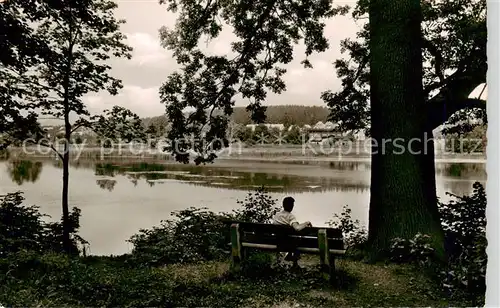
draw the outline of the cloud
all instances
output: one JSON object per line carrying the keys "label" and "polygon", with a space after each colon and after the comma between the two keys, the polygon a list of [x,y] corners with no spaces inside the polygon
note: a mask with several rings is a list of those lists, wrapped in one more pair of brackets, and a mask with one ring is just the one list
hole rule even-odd
{"label": "cloud", "polygon": [[143,116],[156,116],[161,114],[165,112],[164,105],[160,104],[159,91],[159,87],[154,87],[144,88],[132,85],[126,85],[123,90],[118,96],[123,103],[124,107],[128,108],[134,112],[139,113]]}
{"label": "cloud", "polygon": [[[157,1],[119,1],[117,17],[126,19],[127,23],[122,26],[122,31],[127,34],[127,40],[129,45],[134,48],[132,60],[118,59],[112,62],[112,74],[123,81],[124,87],[117,96],[110,96],[106,94],[101,94],[90,96],[86,99],[91,113],[100,112],[115,105],[119,105],[128,108],[142,117],[160,115],[165,113],[165,107],[159,101],[158,89],[171,73],[180,67],[172,57],[172,52],[161,47],[158,30],[163,26],[172,29],[175,25],[178,14],[167,11],[165,5],[159,5]],[[336,75],[332,62],[339,58],[344,57],[340,52],[340,42],[347,37],[355,38],[355,33],[361,28],[362,22],[357,23],[349,16],[338,16],[326,21],[325,34],[330,43],[330,49],[321,54],[314,54],[309,57],[314,69],[304,69],[300,62],[305,56],[305,47],[303,43],[295,46],[293,62],[283,66],[288,70],[284,78],[288,90],[280,95],[269,93],[263,105],[294,104],[317,105],[325,105],[320,98],[321,92],[329,89],[336,91],[340,89],[340,81]],[[218,38],[207,44],[203,39],[198,46],[202,51],[212,54],[233,56],[230,43],[236,39],[232,28],[224,27]],[[244,99],[239,95],[235,95],[236,106],[244,106],[249,103],[248,99]],[[335,4],[346,4],[344,0]]]}
{"label": "cloud", "polygon": [[91,114],[97,114],[101,113],[106,109],[111,109],[114,105],[118,105],[128,109],[142,117],[158,116],[165,113],[165,109],[164,105],[160,103],[159,93],[158,87],[142,87],[134,85],[125,85],[118,95],[114,96],[105,93],[88,96],[84,98],[85,103],[86,103]]}
{"label": "cloud", "polygon": [[127,39],[128,43],[133,49],[133,55],[131,60],[133,64],[140,66],[153,66],[157,67],[158,65],[163,66],[168,65],[172,58],[170,53],[166,50],[161,47],[159,39],[154,37],[150,34],[142,32],[134,32],[136,33],[127,34]]}

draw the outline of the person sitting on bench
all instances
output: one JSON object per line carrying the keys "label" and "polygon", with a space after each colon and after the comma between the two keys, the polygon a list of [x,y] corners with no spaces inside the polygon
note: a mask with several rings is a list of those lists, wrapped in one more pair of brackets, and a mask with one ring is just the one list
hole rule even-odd
{"label": "person sitting on bench", "polygon": [[[275,214],[273,218],[273,224],[286,225],[293,227],[295,230],[299,231],[307,227],[312,227],[311,222],[307,221],[301,224],[300,225],[295,216],[291,213],[294,207],[295,199],[289,196],[284,198],[282,202],[283,210]],[[300,256],[299,252],[293,248],[293,243],[288,243],[290,246],[290,251],[286,254],[285,261],[293,261],[293,265],[298,268],[298,260]]]}

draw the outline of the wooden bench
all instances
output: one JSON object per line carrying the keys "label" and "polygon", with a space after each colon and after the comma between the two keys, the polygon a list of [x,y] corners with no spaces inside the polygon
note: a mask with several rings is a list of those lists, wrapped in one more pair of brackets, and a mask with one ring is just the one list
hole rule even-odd
{"label": "wooden bench", "polygon": [[280,252],[286,252],[297,250],[301,253],[310,254],[319,254],[322,273],[331,280],[334,278],[335,266],[334,260],[336,255],[343,255],[345,252],[342,230],[333,228],[311,227],[298,231],[289,226],[272,224],[239,222],[231,222],[230,228],[231,242],[231,256],[232,258],[231,267],[233,271],[238,271],[245,254],[245,248],[250,248]]}

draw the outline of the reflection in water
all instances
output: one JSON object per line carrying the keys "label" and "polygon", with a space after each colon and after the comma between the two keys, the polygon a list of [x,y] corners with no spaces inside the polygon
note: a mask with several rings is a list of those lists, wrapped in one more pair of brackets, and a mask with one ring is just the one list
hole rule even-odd
{"label": "reflection in water", "polygon": [[212,187],[225,189],[242,190],[254,190],[265,185],[268,191],[275,192],[286,191],[295,193],[308,192],[343,191],[348,191],[365,192],[369,190],[369,185],[361,180],[356,181],[345,178],[319,177],[309,177],[258,172],[243,172],[220,168],[210,168],[197,166],[181,165],[152,164],[144,163],[128,165],[122,165],[107,163],[95,165],[95,174],[99,176],[108,176],[113,177],[118,175],[125,176],[136,186],[138,181],[142,179],[146,181],[151,188],[157,183],[165,183],[171,181],[177,181],[196,186]]}
{"label": "reflection in water", "polygon": [[16,161],[12,161],[7,165],[7,169],[11,180],[21,186],[24,182],[36,182],[38,179],[42,170],[43,165],[42,162],[37,161],[23,160],[18,160]]}
{"label": "reflection in water", "polygon": [[[92,252],[96,254],[121,254],[129,251],[130,247],[126,241],[141,228],[149,228],[170,217],[172,211],[182,210],[189,206],[205,206],[215,212],[229,212],[238,207],[237,200],[243,200],[248,191],[262,185],[267,185],[273,198],[280,199],[286,194],[292,194],[297,199],[297,217],[322,226],[335,213],[341,213],[343,204],[352,207],[352,218],[366,225],[368,218],[370,173],[369,164],[341,162],[331,166],[266,163],[259,163],[235,161],[221,161],[212,165],[202,166],[167,164],[161,161],[140,163],[129,158],[121,160],[89,160],[71,161],[70,180],[70,205],[82,207],[82,236],[91,242]],[[52,159],[41,162],[0,162],[0,194],[18,189],[18,183],[24,183],[27,203],[41,205],[43,212],[55,217],[60,217],[60,183],[63,170],[53,167],[61,163]],[[437,187],[440,200],[446,202],[445,192],[452,192],[459,195],[470,194],[473,181],[486,182],[484,164],[457,166],[450,164],[437,164]],[[33,181],[38,180],[36,184],[26,183],[27,179]]]}
{"label": "reflection in water", "polygon": [[363,171],[370,170],[371,166],[369,162],[365,162],[347,161],[334,161],[336,162],[331,162],[330,161],[329,166],[331,169],[340,170],[359,171]]}
{"label": "reflection in water", "polygon": [[102,189],[106,189],[111,192],[114,188],[117,182],[116,180],[104,179],[98,179],[97,181],[96,179],[96,184]]}
{"label": "reflection in water", "polygon": [[115,166],[111,164],[96,164],[95,167],[95,175],[98,176],[107,176],[114,177],[118,171],[119,169]]}
{"label": "reflection in water", "polygon": [[464,178],[479,177],[486,178],[487,176],[485,168],[485,164],[461,163],[442,163],[436,169],[436,174],[451,177],[466,177]]}
{"label": "reflection in water", "polygon": [[[107,161],[83,160],[70,161],[71,167],[77,169],[91,169],[98,178],[95,183],[104,190],[113,191],[120,180],[127,179],[136,187],[140,181],[146,182],[150,187],[174,181],[197,187],[209,187],[230,190],[254,190],[264,185],[270,192],[306,193],[304,192],[321,193],[329,191],[365,193],[369,192],[369,177],[370,163],[364,162],[343,161],[330,163],[326,168],[315,166],[297,166],[291,165],[287,168],[272,166],[272,164],[243,164],[236,162],[226,165],[217,165],[200,166],[177,164],[165,164],[165,162],[138,162],[132,159]],[[436,168],[437,179],[444,182],[444,189],[461,195],[471,193],[472,189],[471,181],[479,180],[483,183],[486,179],[485,164],[461,163],[437,163]],[[38,179],[43,162],[27,161],[13,161],[8,163],[8,171],[12,180],[19,185],[26,181],[34,182]],[[60,160],[49,160],[48,163],[60,168],[62,165]]]}

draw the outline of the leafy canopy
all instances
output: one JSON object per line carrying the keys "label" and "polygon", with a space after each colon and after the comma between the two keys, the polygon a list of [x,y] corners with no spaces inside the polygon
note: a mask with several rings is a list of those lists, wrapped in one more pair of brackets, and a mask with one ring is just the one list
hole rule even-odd
{"label": "leafy canopy", "polygon": [[[468,117],[475,116],[486,122],[485,100],[469,98],[470,93],[480,85],[486,82],[487,63],[486,58],[486,0],[458,1],[421,0],[423,15],[422,29],[423,35],[423,63],[424,77],[423,82],[426,99],[423,103],[423,109],[429,116],[429,129],[433,129],[444,123],[455,125]],[[348,59],[339,59],[335,61],[335,68],[342,83],[342,89],[338,91],[325,91],[321,97],[331,110],[330,120],[339,123],[338,129],[345,131],[351,130],[370,129],[369,82],[369,26],[367,22],[354,39],[348,38],[341,42],[341,53],[348,53]],[[360,0],[352,13],[352,17],[358,22],[368,18],[368,1]]]}
{"label": "leafy canopy", "polygon": [[34,80],[38,86],[44,89],[43,93],[31,107],[42,108],[44,113],[59,117],[67,117],[69,113],[73,112],[78,115],[90,115],[82,99],[85,94],[105,90],[114,95],[122,87],[121,81],[107,74],[111,68],[106,62],[111,56],[130,58],[132,49],[124,43],[125,37],[120,31],[120,25],[125,21],[114,18],[114,9],[118,6],[113,1],[103,0],[85,0],[67,1],[61,0],[57,8],[52,8],[41,2],[38,13],[45,17],[35,31],[47,44],[52,51],[52,55],[45,61],[35,66],[35,70],[27,77]]}
{"label": "leafy canopy", "polygon": [[[260,123],[265,120],[265,109],[262,105],[268,91],[280,93],[287,88],[282,78],[286,71],[282,66],[293,61],[294,46],[302,39],[306,47],[304,66],[311,67],[307,57],[314,52],[323,52],[330,46],[323,33],[325,25],[324,20],[340,13],[346,13],[346,7],[334,7],[330,0],[282,1],[215,1],[211,0],[193,1],[182,1],[163,0],[169,11],[180,11],[175,29],[161,29],[160,33],[163,46],[173,51],[173,55],[181,66],[181,70],[170,75],[160,89],[161,100],[166,106],[167,116],[173,122],[168,138],[173,141],[168,150],[172,152],[178,161],[189,162],[188,149],[194,150],[198,155],[195,160],[197,164],[212,161],[215,157],[214,153],[229,142],[226,136],[226,131],[234,103],[233,96],[238,93],[251,102],[247,107],[254,122]],[[232,28],[237,39],[230,45],[235,57],[204,54],[197,45],[203,39],[210,40],[217,37],[225,25]],[[217,139],[223,142],[213,142]]]}
{"label": "leafy canopy", "polygon": [[37,124],[37,114],[33,112],[22,112],[24,108],[20,100],[38,94],[34,90],[30,79],[24,78],[24,74],[32,67],[42,62],[46,56],[52,52],[42,39],[35,34],[30,24],[40,21],[41,15],[37,14],[36,5],[37,1],[28,0],[26,1],[1,1],[0,6],[0,112],[0,132],[3,136],[0,141],[0,148],[5,148],[18,140],[34,137],[42,133]]}
{"label": "leafy canopy", "polygon": [[[257,123],[264,122],[266,108],[262,105],[268,90],[279,93],[287,89],[281,77],[287,72],[282,66],[292,61],[293,47],[302,39],[306,46],[306,56],[302,63],[307,67],[311,67],[306,57],[315,52],[323,52],[330,46],[323,34],[324,19],[349,12],[347,7],[333,7],[331,1],[259,1],[217,2],[209,0],[203,1],[165,1],[169,11],[180,11],[176,27],[170,30],[164,28],[160,31],[163,46],[174,51],[174,56],[183,69],[171,75],[160,89],[162,103],[166,103],[167,115],[173,121],[169,139],[177,141],[176,145],[169,148],[180,162],[189,162],[188,148],[194,149],[199,156],[194,162],[199,163],[210,161],[215,157],[214,152],[226,143],[211,143],[214,139],[226,140],[224,132],[227,128],[227,116],[232,115],[233,97],[237,92],[251,101],[247,107],[251,114],[251,120]],[[486,122],[485,101],[479,98],[468,98],[471,92],[486,81],[486,0],[462,1],[452,1],[422,0],[424,51],[424,87],[427,98],[421,109],[429,115],[429,131],[444,123],[455,124],[472,115]],[[335,60],[335,68],[342,83],[341,91],[325,91],[321,97],[331,110],[330,120],[337,122],[341,131],[366,130],[369,134],[370,124],[369,91],[369,30],[367,22],[354,39],[345,39],[341,44],[341,51],[348,54],[349,58]],[[232,27],[237,38],[231,45],[235,57],[206,55],[197,46],[200,41],[214,39],[220,34],[224,25]],[[360,0],[352,11],[353,18],[359,21],[367,18],[368,1]]]}
{"label": "leafy canopy", "polygon": [[[132,135],[142,137],[143,131],[137,116],[128,110],[117,106],[105,111],[103,115],[91,116],[83,99],[86,94],[105,90],[114,96],[122,86],[121,81],[108,74],[111,68],[108,61],[111,57],[120,57],[131,58],[131,48],[125,44],[125,37],[120,31],[120,25],[126,21],[116,19],[114,12],[117,6],[115,2],[107,0],[77,0],[33,1],[28,2],[8,1],[1,8],[2,23],[6,26],[2,48],[0,75],[5,81],[0,83],[0,95],[4,98],[0,106],[6,114],[6,118],[0,121],[0,131],[7,136],[2,144],[6,147],[16,140],[21,140],[30,137],[36,140],[40,139],[44,134],[37,124],[37,114],[33,111],[39,111],[43,114],[65,119],[65,138],[69,139],[72,132],[81,127],[92,128],[102,137],[115,139],[119,138],[132,139]],[[77,120],[70,124],[70,118],[73,114],[77,116]],[[14,36],[18,30],[20,37]],[[28,111],[28,116],[22,116]]]}

